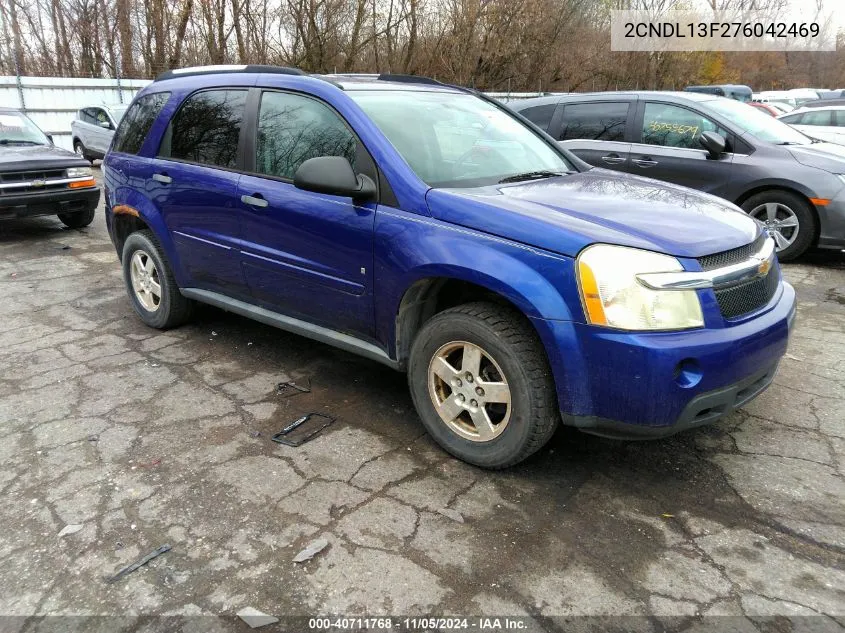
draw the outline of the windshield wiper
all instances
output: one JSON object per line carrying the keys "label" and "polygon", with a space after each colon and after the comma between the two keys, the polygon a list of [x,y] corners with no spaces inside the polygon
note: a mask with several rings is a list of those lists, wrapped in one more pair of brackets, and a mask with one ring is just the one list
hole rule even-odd
{"label": "windshield wiper", "polygon": [[570,172],[557,172],[546,170],[538,170],[536,171],[532,171],[521,173],[506,177],[498,181],[499,184],[511,183],[516,182],[554,177],[564,175]]}
{"label": "windshield wiper", "polygon": [[0,139],[0,145],[16,144],[39,145],[43,145],[42,143],[34,142],[36,141],[26,140],[4,139]]}

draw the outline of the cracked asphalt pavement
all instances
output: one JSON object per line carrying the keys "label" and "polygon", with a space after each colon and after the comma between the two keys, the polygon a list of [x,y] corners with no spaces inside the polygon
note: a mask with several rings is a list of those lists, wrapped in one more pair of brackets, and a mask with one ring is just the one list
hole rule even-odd
{"label": "cracked asphalt pavement", "polygon": [[[53,217],[0,224],[0,615],[0,630],[173,630],[158,620],[138,620],[135,616],[231,616],[205,620],[201,630],[243,630],[234,613],[248,606],[278,617],[347,614],[526,616],[533,627],[561,630],[584,621],[576,616],[614,616],[635,630],[836,631],[845,623],[845,254],[820,253],[784,268],[800,299],[796,330],[773,386],[743,410],[713,426],[655,442],[614,442],[562,428],[544,450],[524,464],[502,472],[485,472],[448,457],[428,439],[412,408],[404,376],[363,359],[215,309],[201,308],[192,324],[165,333],[146,328],[133,314],[100,210],[91,228],[67,230]],[[314,410],[339,418],[320,437],[299,448],[276,445],[269,438],[293,419]],[[164,544],[173,549],[113,584],[104,579]],[[278,382],[311,380],[312,391],[286,398],[275,392]],[[329,544],[309,562],[294,564],[293,556],[318,537]],[[78,618],[32,618],[44,616],[121,616],[83,625]],[[66,525],[82,525],[78,533],[57,536]]]}

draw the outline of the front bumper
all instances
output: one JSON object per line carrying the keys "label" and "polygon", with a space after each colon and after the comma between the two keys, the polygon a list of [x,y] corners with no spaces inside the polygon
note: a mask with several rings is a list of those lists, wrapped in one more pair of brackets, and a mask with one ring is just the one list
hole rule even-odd
{"label": "front bumper", "polygon": [[97,206],[100,196],[100,187],[74,189],[58,188],[34,193],[32,192],[0,195],[0,219],[8,219],[62,214],[87,211]]}
{"label": "front bumper", "polygon": [[681,332],[634,333],[608,330],[574,322],[550,321],[535,324],[546,345],[555,377],[563,421],[587,432],[610,437],[630,439],[662,437],[715,421],[757,396],[772,382],[779,362],[785,352],[796,309],[795,290],[784,281],[770,304],[753,318],[724,326]]}

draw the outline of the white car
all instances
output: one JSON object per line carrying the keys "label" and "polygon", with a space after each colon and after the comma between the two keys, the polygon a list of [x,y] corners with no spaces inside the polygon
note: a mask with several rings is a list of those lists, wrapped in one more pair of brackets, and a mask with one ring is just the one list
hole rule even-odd
{"label": "white car", "polygon": [[791,125],[809,137],[825,141],[845,145],[845,105],[834,105],[832,106],[806,107],[797,109],[787,114],[776,117],[781,121]]}
{"label": "white car", "polygon": [[97,105],[80,109],[71,125],[73,148],[76,153],[88,160],[103,158],[110,145],[113,136],[119,122],[128,107],[127,105]]}

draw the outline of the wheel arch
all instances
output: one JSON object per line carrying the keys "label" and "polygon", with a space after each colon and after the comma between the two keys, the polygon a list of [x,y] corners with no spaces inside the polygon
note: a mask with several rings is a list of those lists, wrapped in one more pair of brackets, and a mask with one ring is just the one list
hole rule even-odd
{"label": "wheel arch", "polygon": [[515,311],[524,317],[540,339],[545,339],[537,328],[537,317],[541,315],[542,310],[521,293],[511,287],[503,286],[500,280],[476,274],[470,279],[463,275],[454,273],[425,276],[418,278],[407,287],[396,307],[394,336],[395,354],[400,367],[406,367],[412,344],[423,325],[434,316],[450,308],[469,303],[484,301],[503,305]]}

